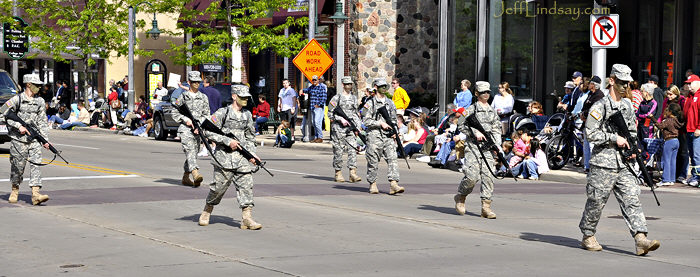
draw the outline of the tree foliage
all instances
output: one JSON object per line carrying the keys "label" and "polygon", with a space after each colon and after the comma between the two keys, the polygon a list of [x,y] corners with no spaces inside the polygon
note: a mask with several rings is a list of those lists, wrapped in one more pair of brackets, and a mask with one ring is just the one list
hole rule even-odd
{"label": "tree foliage", "polygon": [[[215,1],[205,9],[194,9],[185,5],[191,0],[165,0],[159,8],[174,11],[180,14],[180,21],[178,27],[182,35],[187,33],[192,34],[190,51],[187,45],[178,45],[169,41],[170,47],[166,52],[178,64],[195,65],[205,63],[220,63],[224,60],[231,57],[230,45],[234,43],[247,45],[249,52],[255,54],[263,50],[269,49],[280,56],[290,57],[296,54],[306,43],[303,33],[295,32],[290,32],[288,38],[284,34],[285,28],[296,29],[303,29],[308,23],[308,17],[298,18],[287,17],[282,24],[271,26],[266,25],[254,24],[256,20],[271,18],[274,11],[291,8],[296,4],[296,0],[229,0]],[[241,35],[235,38],[230,31],[230,26],[235,26]]]}

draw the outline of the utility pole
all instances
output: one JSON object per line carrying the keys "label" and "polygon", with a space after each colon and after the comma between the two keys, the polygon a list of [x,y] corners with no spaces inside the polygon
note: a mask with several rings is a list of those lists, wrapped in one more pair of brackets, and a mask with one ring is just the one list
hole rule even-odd
{"label": "utility pole", "polygon": [[[607,79],[606,73],[607,53],[606,54],[607,48],[592,48],[592,74],[599,77],[603,81]],[[594,0],[593,2],[594,6],[594,10],[601,10],[602,6],[598,5]],[[605,86],[607,84],[601,84],[601,86]],[[602,28],[601,31],[602,33]]]}
{"label": "utility pole", "polygon": [[128,52],[128,89],[127,96],[128,108],[130,111],[134,111],[134,48],[134,20],[135,14],[133,6],[129,6],[128,13],[128,43],[129,47]]}
{"label": "utility pole", "polygon": [[[315,38],[316,28],[316,0],[309,0],[309,32],[308,36],[310,41]],[[308,107],[306,113],[302,116],[304,116],[303,137],[306,142],[308,142],[311,136],[311,132],[312,132],[311,128],[313,128],[311,123],[312,119],[311,112],[311,107]],[[305,93],[304,100],[308,99],[311,96],[307,93]],[[302,81],[302,92],[305,85]]]}

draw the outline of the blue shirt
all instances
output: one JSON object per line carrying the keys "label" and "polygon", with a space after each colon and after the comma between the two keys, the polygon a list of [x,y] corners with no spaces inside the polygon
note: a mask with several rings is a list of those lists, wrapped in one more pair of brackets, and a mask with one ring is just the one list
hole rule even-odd
{"label": "blue shirt", "polygon": [[210,114],[214,114],[220,107],[221,109],[221,96],[218,90],[210,86],[208,87],[204,87],[199,89],[202,93],[206,95],[208,99],[210,108]]}
{"label": "blue shirt", "polygon": [[327,96],[327,90],[325,86],[326,85],[312,85],[312,86],[304,90],[305,92],[309,93],[310,97],[310,104],[313,109],[314,107],[315,106],[324,107],[326,102]]}
{"label": "blue shirt", "polygon": [[575,102],[575,106],[572,111],[572,114],[575,115],[579,114],[581,112],[584,105],[590,93],[590,91],[585,92],[587,93],[582,93],[578,98],[576,104]]}
{"label": "blue shirt", "polygon": [[457,94],[456,98],[455,98],[453,103],[457,106],[457,108],[463,107],[465,108],[469,107],[472,103],[472,95],[471,91],[467,89],[467,90],[461,92]]}

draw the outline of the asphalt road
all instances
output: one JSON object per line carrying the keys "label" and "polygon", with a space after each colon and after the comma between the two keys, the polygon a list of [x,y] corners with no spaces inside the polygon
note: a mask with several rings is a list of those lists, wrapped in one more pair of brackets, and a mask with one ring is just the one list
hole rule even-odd
{"label": "asphalt road", "polygon": [[[700,194],[694,189],[657,192],[663,206],[657,208],[650,193],[645,190],[641,198],[648,221],[651,238],[662,240],[661,248],[646,257],[635,257],[633,242],[614,199],[604,211],[597,237],[605,249],[601,252],[588,252],[579,247],[581,236],[578,225],[585,200],[583,183],[497,180],[493,207],[499,219],[489,220],[479,217],[478,193],[467,197],[467,215],[457,216],[452,198],[461,176],[458,172],[434,169],[413,160],[411,170],[400,160],[401,184],[407,188],[402,196],[388,196],[388,182],[382,176],[379,183],[381,195],[367,195],[367,182],[334,184],[330,152],[262,147],[258,151],[275,177],[259,172],[255,176],[255,219],[265,227],[258,231],[239,230],[240,215],[233,188],[215,209],[209,226],[201,227],[196,223],[209,187],[192,188],[179,185],[184,157],[179,142],[88,132],[51,131],[52,140],[72,164],[57,162],[42,168],[44,191],[52,197],[44,206],[32,206],[26,180],[21,189],[20,201],[15,205],[5,202],[10,192],[8,143],[0,147],[0,206],[0,276],[188,276],[223,273],[251,276],[545,276],[697,276],[700,223],[697,210]],[[210,158],[201,158],[200,163],[206,184],[212,181]],[[365,178],[365,159],[361,156],[359,171]],[[384,163],[380,168],[380,176],[386,173]]]}

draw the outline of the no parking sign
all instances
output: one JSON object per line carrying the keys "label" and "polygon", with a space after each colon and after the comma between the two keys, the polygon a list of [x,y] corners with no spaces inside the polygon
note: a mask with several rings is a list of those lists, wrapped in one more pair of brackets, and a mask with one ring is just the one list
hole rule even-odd
{"label": "no parking sign", "polygon": [[619,48],[619,15],[615,14],[611,14],[609,15],[590,15],[590,44],[591,48]]}

